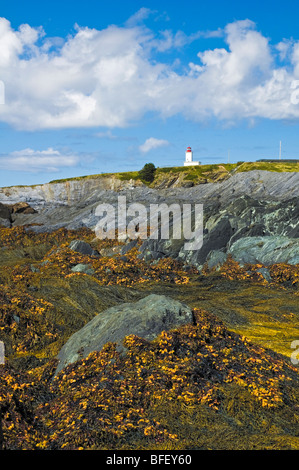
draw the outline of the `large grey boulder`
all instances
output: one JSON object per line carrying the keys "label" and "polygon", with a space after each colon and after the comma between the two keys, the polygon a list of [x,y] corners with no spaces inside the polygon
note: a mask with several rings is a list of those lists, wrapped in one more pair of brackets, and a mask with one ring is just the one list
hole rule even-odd
{"label": "large grey boulder", "polygon": [[254,264],[261,263],[267,266],[278,263],[283,263],[295,265],[299,263],[299,239],[292,239],[282,236],[266,236],[262,237],[247,237],[237,240],[230,248],[229,252],[235,260],[242,264],[249,263]]}
{"label": "large grey boulder", "polygon": [[99,255],[98,251],[94,250],[87,242],[80,240],[74,240],[69,244],[69,248],[74,251],[80,253],[84,255],[95,256],[99,256]]}
{"label": "large grey boulder", "polygon": [[126,335],[134,334],[148,340],[152,340],[156,337],[163,331],[170,330],[185,324],[192,323],[193,319],[192,310],[184,304],[171,298],[161,295],[152,294],[134,303],[127,303],[116,306],[102,312],[95,317],[81,329],[73,334],[59,352],[58,357],[59,362],[55,374],[62,370],[65,366],[87,356],[91,351],[99,351],[108,342],[117,342],[119,351],[124,350],[122,341]]}
{"label": "large grey boulder", "polygon": [[91,275],[95,273],[94,272],[93,268],[89,265],[81,263],[78,264],[71,268],[71,271],[76,273],[83,273]]}

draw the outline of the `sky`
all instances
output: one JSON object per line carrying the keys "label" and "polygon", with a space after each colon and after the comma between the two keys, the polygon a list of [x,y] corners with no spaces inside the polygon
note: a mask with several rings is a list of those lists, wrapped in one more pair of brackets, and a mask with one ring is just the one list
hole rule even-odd
{"label": "sky", "polygon": [[259,160],[263,158],[278,158],[281,141],[281,158],[299,158],[299,3],[292,0],[262,2],[179,0],[124,1],[78,0],[0,1],[0,186],[42,184],[52,180],[99,173],[140,170],[148,161],[159,167],[183,165],[186,147],[191,145],[194,159],[204,164]]}

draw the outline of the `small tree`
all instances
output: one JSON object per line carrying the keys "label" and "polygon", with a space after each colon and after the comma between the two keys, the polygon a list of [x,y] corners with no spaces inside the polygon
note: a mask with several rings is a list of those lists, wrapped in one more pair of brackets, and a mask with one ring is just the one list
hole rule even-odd
{"label": "small tree", "polygon": [[154,177],[156,169],[155,165],[152,163],[146,163],[144,166],[138,173],[139,178],[147,182],[152,182],[154,179]]}

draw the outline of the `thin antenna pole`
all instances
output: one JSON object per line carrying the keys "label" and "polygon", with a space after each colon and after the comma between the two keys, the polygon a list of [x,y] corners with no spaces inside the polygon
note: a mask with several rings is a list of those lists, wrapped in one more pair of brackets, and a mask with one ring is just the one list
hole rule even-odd
{"label": "thin antenna pole", "polygon": [[281,160],[281,142],[280,140],[280,145],[279,156],[279,160]]}

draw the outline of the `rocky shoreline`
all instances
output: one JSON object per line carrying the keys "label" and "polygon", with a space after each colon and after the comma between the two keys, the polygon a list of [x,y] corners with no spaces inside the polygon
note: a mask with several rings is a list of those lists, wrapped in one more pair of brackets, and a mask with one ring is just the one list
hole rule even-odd
{"label": "rocky shoreline", "polygon": [[148,212],[151,204],[197,204],[203,204],[203,246],[195,251],[185,251],[183,239],[156,240],[146,239],[140,249],[140,256],[149,261],[165,257],[178,259],[201,269],[206,262],[212,267],[222,264],[229,254],[240,263],[259,262],[265,265],[279,263],[297,264],[299,260],[299,173],[278,173],[256,170],[232,175],[226,180],[216,183],[199,184],[193,187],[170,187],[166,189],[155,189],[134,181],[120,181],[113,177],[69,181],[58,183],[50,183],[33,187],[0,188],[0,225],[5,226],[33,225],[27,230],[33,230],[39,233],[56,230],[62,227],[69,229],[78,229],[84,227],[94,229],[98,220],[95,212],[98,205],[104,203],[116,207],[119,196],[125,196],[127,204],[134,203],[144,204]]}

